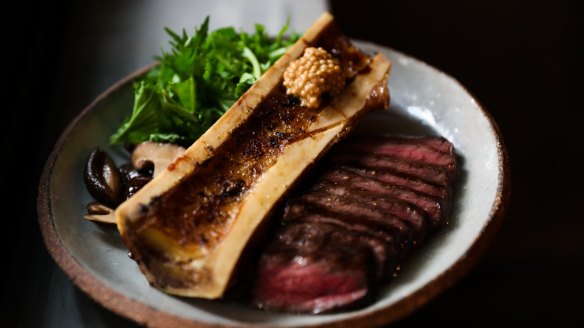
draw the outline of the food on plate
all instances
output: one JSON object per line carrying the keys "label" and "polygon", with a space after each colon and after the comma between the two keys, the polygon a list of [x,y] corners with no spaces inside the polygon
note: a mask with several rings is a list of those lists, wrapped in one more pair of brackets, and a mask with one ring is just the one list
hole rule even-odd
{"label": "food on plate", "polygon": [[[260,25],[253,36],[228,28],[208,32],[208,18],[192,38],[168,31],[174,40],[172,53],[163,53],[159,65],[136,83],[134,111],[109,141],[132,148],[131,161],[117,168],[108,154],[96,148],[89,157],[84,176],[88,188],[97,201],[87,205],[89,220],[116,224],[125,244],[150,284],[170,294],[213,299],[224,297],[229,289],[243,288],[255,306],[267,310],[300,313],[319,313],[358,307],[373,300],[379,287],[394,278],[407,255],[447,222],[452,200],[452,187],[458,173],[453,145],[441,137],[354,136],[339,144],[363,114],[372,109],[388,108],[389,94],[387,83],[391,63],[381,55],[370,57],[357,48],[337,29],[330,14],[323,14],[302,37],[283,38],[286,25],[275,39],[268,38]],[[310,169],[310,181],[300,181]],[[259,252],[259,256],[250,256],[250,250]]]}
{"label": "food on plate", "polygon": [[308,47],[300,58],[292,62],[286,69],[283,76],[283,84],[286,89],[286,93],[297,96],[301,101],[301,105],[310,108],[319,108],[322,93],[326,93],[331,97],[338,95],[342,90],[346,82],[346,78],[339,62],[330,54],[325,50],[321,48]]}
{"label": "food on plate", "polygon": [[[87,206],[88,212],[87,219],[104,223],[115,223],[112,210],[165,169],[185,149],[179,145],[188,146],[204,132],[278,59],[298,39],[298,35],[283,37],[288,27],[286,23],[275,38],[268,36],[263,26],[257,23],[254,33],[238,32],[232,27],[225,27],[210,32],[208,16],[191,37],[183,29],[182,36],[166,28],[171,40],[171,52],[164,52],[157,58],[159,62],[145,75],[134,81],[134,104],[132,113],[110,138],[111,144],[122,144],[129,149],[133,149],[131,162],[116,168],[110,157],[102,150],[92,152],[85,166],[93,168],[85,173],[86,186],[97,202]],[[103,159],[104,163],[96,162]]]}
{"label": "food on plate", "polygon": [[97,147],[89,154],[84,173],[84,181],[88,190],[97,201],[88,205],[88,214],[93,215],[104,215],[105,208],[115,209],[120,203],[129,198],[141,188],[168,167],[171,162],[184,153],[185,149],[179,145],[168,143],[161,143],[146,141],[135,146],[131,154],[131,162],[117,167],[112,158],[104,151]]}
{"label": "food on plate", "polygon": [[166,32],[172,37],[170,52],[164,52],[158,59],[159,63],[147,74],[134,83],[134,106],[132,114],[110,138],[110,142],[117,144],[129,144],[134,145],[147,141],[173,143],[188,146],[200,136],[239,99],[241,95],[275,63],[298,38],[295,34],[285,38],[284,34],[287,30],[287,23],[275,38],[268,36],[263,26],[257,23],[254,33],[238,32],[232,27],[225,27],[209,32],[209,17],[191,37],[184,30],[180,35],[166,28]]}
{"label": "food on plate", "polygon": [[446,223],[452,198],[451,191],[456,175],[456,160],[452,144],[441,138],[367,136],[353,139],[338,146],[331,152],[310,184],[287,201],[281,220],[283,225],[277,232],[261,256],[253,293],[255,305],[265,309],[290,312],[317,313],[360,305],[372,299],[379,285],[388,282],[408,253],[423,242],[428,236]]}
{"label": "food on plate", "polygon": [[95,148],[90,154],[86,163],[84,173],[84,181],[87,188],[91,195],[100,202],[107,206],[114,207],[118,205],[122,200],[123,194],[122,177],[116,165],[111,157],[105,152],[99,148]]}
{"label": "food on plate", "polygon": [[[353,46],[346,37],[334,26],[332,16],[324,13],[309,30],[275,62],[231,108],[164,171],[118,207],[116,213],[118,228],[127,247],[150,283],[158,288],[175,295],[208,298],[220,298],[228,287],[241,255],[253,235],[271,214],[281,199],[303,173],[322,156],[327,149],[348,133],[360,116],[372,108],[388,106],[387,80],[391,63],[380,54],[371,58]],[[318,93],[310,93],[307,104],[314,105],[311,98],[317,96],[319,106],[315,108],[303,105],[303,95],[288,94],[283,82],[285,70],[307,52],[307,48],[321,49],[331,55],[343,71],[342,75],[334,68],[330,71],[345,78],[343,90],[321,88]],[[317,80],[330,72],[308,71],[308,84],[313,78]],[[319,51],[311,51],[315,55],[320,60]]]}
{"label": "food on plate", "polygon": [[103,204],[99,202],[92,202],[87,204],[86,208],[88,213],[84,216],[85,219],[96,222],[111,224],[116,224],[116,221],[114,213],[114,209]]}
{"label": "food on plate", "polygon": [[177,158],[184,153],[185,148],[171,143],[159,143],[147,141],[138,144],[132,152],[131,158],[132,166],[138,170],[143,170],[149,167],[153,169],[152,177],[155,178],[163,171]]}

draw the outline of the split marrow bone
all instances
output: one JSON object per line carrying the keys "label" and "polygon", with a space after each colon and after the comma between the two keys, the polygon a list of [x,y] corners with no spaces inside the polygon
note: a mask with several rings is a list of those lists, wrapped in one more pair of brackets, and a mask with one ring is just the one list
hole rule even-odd
{"label": "split marrow bone", "polygon": [[[155,286],[169,293],[183,296],[207,298],[219,298],[224,294],[242,252],[253,234],[278,201],[310,165],[314,163],[327,149],[351,128],[356,118],[367,109],[367,100],[372,90],[382,81],[386,81],[391,63],[381,55],[374,56],[367,72],[359,75],[326,107],[320,112],[316,120],[307,127],[308,137],[286,145],[273,164],[256,180],[242,199],[230,209],[235,213],[233,219],[227,223],[225,236],[213,247],[199,247],[173,239],[155,226],[142,229],[136,226],[153,200],[166,193],[199,168],[201,164],[214,156],[217,149],[229,139],[232,132],[245,123],[264,98],[275,88],[280,86],[283,73],[290,62],[299,57],[305,48],[317,38],[320,32],[332,23],[332,16],[324,14],[285,55],[276,62],[211,128],[164,171],[136,194],[117,208],[116,215],[118,229],[147,279]],[[155,258],[146,258],[152,251],[159,255]],[[168,282],[161,283],[161,276],[168,278]],[[139,243],[135,240],[137,233],[142,237]],[[187,279],[189,283],[181,283],[182,278]]]}

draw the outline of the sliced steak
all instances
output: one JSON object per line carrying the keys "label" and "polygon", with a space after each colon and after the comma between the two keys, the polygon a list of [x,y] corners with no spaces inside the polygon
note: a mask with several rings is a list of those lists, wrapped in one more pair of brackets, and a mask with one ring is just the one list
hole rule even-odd
{"label": "sliced steak", "polygon": [[345,143],[339,146],[339,152],[349,152],[368,153],[395,157],[414,162],[431,165],[442,166],[454,171],[455,169],[455,158],[449,154],[436,150],[423,144],[413,144],[394,142],[389,142],[385,141],[379,142],[369,142],[365,143],[358,141],[354,141]]}
{"label": "sliced steak", "polygon": [[334,164],[344,164],[371,169],[379,170],[383,170],[428,182],[440,186],[445,187],[449,185],[450,181],[450,175],[447,169],[437,166],[433,166],[414,163],[395,157],[372,154],[350,153],[334,153],[329,157],[329,161]]}
{"label": "sliced steak", "polygon": [[377,195],[399,199],[415,206],[425,211],[431,220],[433,226],[439,226],[444,222],[444,218],[441,203],[438,199],[423,195],[407,189],[398,186],[385,184],[376,180],[358,175],[358,174],[340,169],[335,169],[324,174],[323,178],[333,183],[342,184],[350,183],[357,190],[367,191]]}
{"label": "sliced steak", "polygon": [[356,142],[369,143],[392,143],[410,145],[423,145],[430,148],[451,156],[454,156],[454,147],[449,141],[444,138],[438,137],[429,137],[407,136],[364,136],[366,137],[352,138],[352,140]]}
{"label": "sliced steak", "polygon": [[323,168],[305,190],[288,200],[284,209],[282,220],[283,226],[262,256],[259,264],[258,279],[254,289],[255,303],[261,307],[274,310],[315,313],[363,304],[373,293],[375,283],[388,281],[406,255],[432,232],[444,225],[451,200],[451,185],[456,176],[456,161],[452,145],[443,138],[384,137],[355,139],[333,150]]}
{"label": "sliced steak", "polygon": [[340,218],[334,213],[320,210],[310,205],[299,203],[287,206],[283,219],[283,223],[296,223],[301,222],[320,223],[324,223],[336,226],[350,232],[366,235],[380,240],[386,243],[397,252],[403,253],[404,246],[399,235],[382,230],[373,228],[369,225],[363,222],[355,221],[350,221],[344,218]]}
{"label": "sliced steak", "polygon": [[261,258],[254,294],[254,302],[259,307],[278,311],[318,313],[332,309],[349,306],[356,302],[361,301],[369,294],[371,263],[372,256],[369,245],[353,234],[349,234],[331,225],[314,223],[288,225],[281,230]]}
{"label": "sliced steak", "polygon": [[314,190],[320,190],[326,193],[343,196],[346,195],[352,199],[355,203],[365,203],[378,208],[401,219],[402,221],[407,222],[413,231],[414,237],[413,243],[421,242],[429,231],[431,224],[430,220],[424,211],[404,201],[360,190],[356,190],[353,186],[347,185],[343,185],[323,181],[316,184]]}
{"label": "sliced steak", "polygon": [[290,207],[307,204],[313,212],[326,214],[343,220],[349,223],[359,223],[371,227],[372,230],[382,230],[394,236],[405,245],[409,246],[412,242],[414,238],[412,229],[407,222],[405,222],[394,215],[383,211],[366,203],[352,202],[349,197],[341,195],[333,195],[320,192],[310,192],[296,198],[290,203]]}
{"label": "sliced steak", "polygon": [[366,177],[372,178],[387,184],[392,184],[416,191],[418,192],[445,200],[448,198],[448,189],[444,187],[433,185],[425,182],[421,180],[398,175],[387,171],[352,167],[350,166],[342,166],[342,169],[353,172]]}

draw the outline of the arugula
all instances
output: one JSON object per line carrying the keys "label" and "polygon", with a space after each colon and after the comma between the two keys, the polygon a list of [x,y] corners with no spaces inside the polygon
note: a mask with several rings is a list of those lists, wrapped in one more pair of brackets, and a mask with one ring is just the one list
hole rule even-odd
{"label": "arugula", "polygon": [[201,135],[232,106],[235,101],[298,39],[299,35],[293,35],[289,38],[283,37],[288,28],[288,21],[275,38],[270,38],[262,25],[256,24],[254,33],[238,32],[232,27],[225,27],[209,32],[209,16],[191,37],[183,30],[180,35],[167,28],[165,30],[171,38],[170,42],[171,50],[155,58],[160,62],[147,75],[134,83],[134,105],[132,114],[110,138],[111,144],[135,144],[145,141],[167,142],[189,145]]}

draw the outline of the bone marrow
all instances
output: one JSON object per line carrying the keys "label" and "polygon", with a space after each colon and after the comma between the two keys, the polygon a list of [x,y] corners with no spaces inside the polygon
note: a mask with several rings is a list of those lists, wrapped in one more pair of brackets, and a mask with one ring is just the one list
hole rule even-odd
{"label": "bone marrow", "polygon": [[[243,250],[254,232],[298,178],[334,144],[352,128],[356,120],[370,108],[388,106],[387,80],[391,63],[380,54],[371,58],[353,46],[345,36],[335,27],[330,14],[324,14],[218,121],[180,156],[141,190],[118,207],[115,214],[118,228],[127,247],[151,284],[171,294],[194,297],[219,298],[224,294]],[[329,77],[337,83],[335,88],[312,94],[307,102],[300,93],[289,92],[283,82],[286,69],[305,53],[306,48],[323,49],[328,55],[325,59],[335,71],[342,70],[342,74]],[[354,260],[360,263],[366,261],[365,257]]]}

